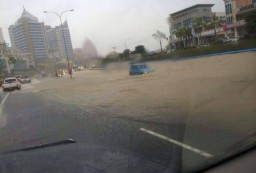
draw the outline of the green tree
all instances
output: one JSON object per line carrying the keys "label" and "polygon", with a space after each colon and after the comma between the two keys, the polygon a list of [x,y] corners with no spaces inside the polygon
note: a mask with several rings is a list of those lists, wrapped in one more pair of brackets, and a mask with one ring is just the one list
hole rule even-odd
{"label": "green tree", "polygon": [[174,34],[180,42],[181,38],[182,40],[182,34],[183,34],[181,29],[180,28],[180,27],[176,29],[172,34]]}
{"label": "green tree", "polygon": [[179,41],[183,41],[184,49],[186,46],[185,47],[186,43],[185,38],[186,32],[186,28],[182,26],[183,27],[179,27],[175,30],[177,31],[174,31],[175,36],[177,37]]}
{"label": "green tree", "polygon": [[139,45],[135,47],[135,53],[144,54],[146,53],[145,47],[143,45]]}
{"label": "green tree", "polygon": [[216,15],[215,13],[212,17],[210,24],[206,24],[209,25],[211,25],[209,26],[214,28],[214,37],[216,40],[217,36],[217,30],[216,32],[218,26],[219,28],[223,23],[224,25],[224,21],[219,19]]}
{"label": "green tree", "polygon": [[9,56],[8,59],[8,64],[15,64],[16,62],[16,58],[13,56]]}
{"label": "green tree", "polygon": [[252,12],[251,12],[247,15],[245,19],[246,23],[246,32],[250,33],[251,34],[255,34],[256,32],[256,12],[254,11]]}
{"label": "green tree", "polygon": [[203,25],[204,27],[205,23],[203,23],[201,18],[193,18],[192,23],[193,21],[193,27],[198,39],[198,45],[200,45],[201,34],[203,29]]}
{"label": "green tree", "polygon": [[192,38],[192,29],[190,27],[186,27],[184,32],[185,42],[185,47],[187,47],[187,45],[188,39]]}
{"label": "green tree", "polygon": [[184,48],[188,47],[187,46],[187,40],[192,36],[191,31],[192,30],[188,27],[182,27],[184,26],[177,28],[175,32],[174,30],[173,34],[176,36],[179,41],[183,41]]}
{"label": "green tree", "polygon": [[126,58],[128,58],[130,54],[130,50],[129,49],[125,49],[123,52],[123,56]]}
{"label": "green tree", "polygon": [[162,46],[162,41],[163,39],[168,40],[167,36],[162,32],[161,33],[158,29],[156,32],[157,33],[152,34],[152,38],[153,37],[157,40],[159,40],[160,45],[161,49],[161,53],[163,51]]}

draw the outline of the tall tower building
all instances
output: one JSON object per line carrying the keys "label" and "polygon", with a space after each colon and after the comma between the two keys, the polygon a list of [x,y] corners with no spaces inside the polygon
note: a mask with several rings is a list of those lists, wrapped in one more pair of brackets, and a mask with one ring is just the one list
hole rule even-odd
{"label": "tall tower building", "polygon": [[65,21],[62,26],[57,26],[54,28],[47,26],[45,28],[47,37],[47,41],[49,50],[49,56],[53,58],[61,58],[66,59],[68,55],[69,60],[73,58],[73,48],[69,30],[68,26],[67,21]]}
{"label": "tall tower building", "polygon": [[21,52],[22,53],[27,55],[30,59],[35,61],[36,62],[43,60],[48,58],[48,52],[47,47],[46,36],[44,28],[44,23],[39,22],[38,19],[23,8],[23,10],[22,14],[19,19],[15,22],[15,24],[10,26],[9,29],[9,33],[12,46],[20,50]]}

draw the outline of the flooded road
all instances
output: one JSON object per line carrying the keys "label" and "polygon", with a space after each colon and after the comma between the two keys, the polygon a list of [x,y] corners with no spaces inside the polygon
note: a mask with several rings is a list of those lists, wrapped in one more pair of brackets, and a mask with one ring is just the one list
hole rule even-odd
{"label": "flooded road", "polygon": [[[69,80],[68,76],[61,78],[48,78],[37,84],[25,87],[22,91],[15,91],[10,93],[3,106],[2,116],[6,119],[5,125],[1,127],[0,136],[2,151],[64,138],[72,138],[87,146],[94,146],[96,150],[103,147],[113,156],[113,160],[111,172],[117,172],[124,169],[134,172],[146,171],[159,172],[174,170],[183,171],[196,167],[203,162],[224,152],[256,129],[256,108],[255,104],[256,96],[256,52],[245,53],[178,61],[157,61],[147,63],[156,71],[144,75],[134,76],[128,76],[128,63],[109,64],[103,69],[88,70],[74,73],[74,78]],[[91,166],[106,169],[106,165],[98,165],[89,160],[84,161]],[[112,154],[117,152],[121,154],[117,157]]]}

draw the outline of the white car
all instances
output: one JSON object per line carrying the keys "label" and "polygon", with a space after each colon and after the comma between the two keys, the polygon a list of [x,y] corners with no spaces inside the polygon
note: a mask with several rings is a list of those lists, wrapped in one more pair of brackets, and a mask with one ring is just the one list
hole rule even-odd
{"label": "white car", "polygon": [[29,76],[21,76],[21,78],[19,80],[23,83],[31,83],[31,80]]}
{"label": "white car", "polygon": [[4,92],[8,90],[12,90],[16,89],[20,90],[21,88],[21,83],[17,78],[13,77],[12,78],[8,78],[4,79],[2,86],[2,88]]}
{"label": "white car", "polygon": [[227,37],[222,40],[224,43],[229,42],[238,42],[239,41],[239,37]]}
{"label": "white car", "polygon": [[78,70],[81,71],[85,69],[83,66],[78,66]]}

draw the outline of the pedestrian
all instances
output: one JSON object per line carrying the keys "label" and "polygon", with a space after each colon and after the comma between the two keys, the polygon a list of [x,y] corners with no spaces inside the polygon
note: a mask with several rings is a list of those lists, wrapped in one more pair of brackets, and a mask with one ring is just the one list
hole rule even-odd
{"label": "pedestrian", "polygon": [[72,68],[70,67],[68,67],[68,72],[70,76],[71,79],[72,77]]}

